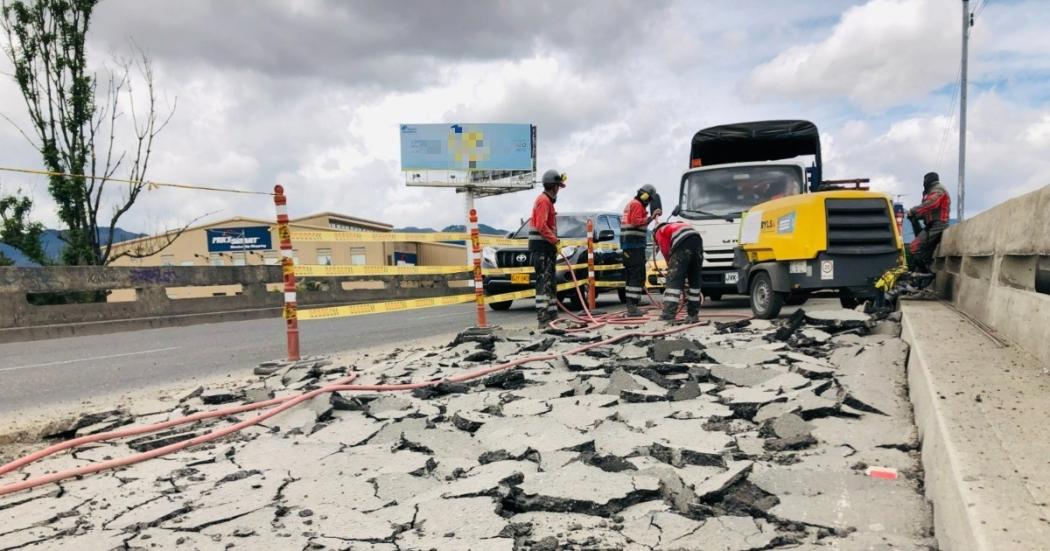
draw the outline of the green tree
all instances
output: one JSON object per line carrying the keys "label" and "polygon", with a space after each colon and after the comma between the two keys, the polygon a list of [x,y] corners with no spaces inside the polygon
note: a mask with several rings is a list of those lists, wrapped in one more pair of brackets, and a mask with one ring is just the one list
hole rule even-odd
{"label": "green tree", "polygon": [[41,223],[29,221],[29,214],[32,208],[32,200],[28,197],[18,194],[14,195],[0,196],[0,241],[18,249],[29,258],[42,265],[47,262],[41,243],[41,239],[44,229]]}
{"label": "green tree", "polygon": [[12,266],[14,263],[14,261],[5,256],[1,251],[0,253],[0,267],[7,266]]}
{"label": "green tree", "polygon": [[[166,116],[158,117],[151,60],[138,49],[134,60],[118,60],[117,67],[101,79],[89,69],[85,44],[92,13],[99,0],[3,0],[0,21],[7,35],[6,53],[14,69],[14,78],[23,94],[33,132],[21,132],[40,153],[45,167],[50,172],[48,190],[58,206],[58,216],[65,226],[62,237],[67,243],[63,260],[69,265],[103,265],[121,256],[147,256],[160,250],[113,253],[113,230],[123,215],[129,211],[147,185],[146,178],[155,139],[174,115],[174,102]],[[122,104],[130,105],[133,134],[130,149],[118,151]],[[105,193],[107,184],[122,185],[112,181],[121,170],[131,182],[108,214],[99,211],[113,200]],[[145,93],[137,97],[132,92],[133,73],[145,82]],[[147,104],[136,108],[136,99]]]}

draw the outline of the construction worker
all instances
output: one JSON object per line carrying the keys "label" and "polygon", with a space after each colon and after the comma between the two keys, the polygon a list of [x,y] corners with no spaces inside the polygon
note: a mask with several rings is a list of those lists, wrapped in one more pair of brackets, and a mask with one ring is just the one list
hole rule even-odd
{"label": "construction worker", "polygon": [[686,323],[697,323],[701,304],[701,283],[703,252],[702,236],[690,225],[680,222],[670,222],[658,225],[654,233],[654,240],[667,262],[667,276],[663,300],[663,311],[660,319],[666,321],[674,321],[685,284],[689,283],[686,291],[687,305],[687,314]]}
{"label": "construction worker", "polygon": [[660,204],[660,199],[653,186],[648,183],[637,190],[635,197],[630,200],[623,211],[620,234],[623,259],[625,270],[625,292],[628,317],[641,317],[639,302],[644,291],[647,236],[649,223],[660,216],[661,210],[654,208],[652,214],[647,214],[646,207],[651,204]]}
{"label": "construction worker", "polygon": [[[921,204],[908,210],[908,217],[916,231],[916,237],[909,245],[910,251],[915,262],[915,271],[926,273],[930,272],[934,254],[944,231],[949,225],[949,221],[951,204],[949,195],[946,189],[939,180],[939,175],[935,172],[930,172],[924,175],[923,184],[924,191]],[[919,219],[924,223],[921,232],[918,223]]]}
{"label": "construction worker", "polygon": [[566,176],[555,170],[549,170],[544,173],[542,180],[544,190],[534,201],[531,217],[529,236],[529,249],[535,274],[536,293],[535,298],[538,326],[542,329],[550,322],[557,318],[557,295],[555,279],[557,255],[561,249],[557,233],[555,204],[559,190],[565,187]]}

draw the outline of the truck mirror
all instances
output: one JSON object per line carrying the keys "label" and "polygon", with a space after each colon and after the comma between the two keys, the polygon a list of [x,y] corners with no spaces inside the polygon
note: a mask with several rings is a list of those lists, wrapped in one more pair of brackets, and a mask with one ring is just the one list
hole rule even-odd
{"label": "truck mirror", "polygon": [[673,215],[671,216],[679,216],[681,212],[681,207],[680,205],[676,205],[673,210],[671,214]]}
{"label": "truck mirror", "polygon": [[615,239],[615,232],[609,229],[605,229],[598,232],[597,242],[602,242],[611,241]]}

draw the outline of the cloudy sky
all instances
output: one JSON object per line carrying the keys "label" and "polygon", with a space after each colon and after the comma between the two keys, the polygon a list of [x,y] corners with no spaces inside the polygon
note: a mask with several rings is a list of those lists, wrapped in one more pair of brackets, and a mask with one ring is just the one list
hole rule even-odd
{"label": "cloudy sky", "polygon": [[[826,177],[870,177],[876,189],[902,194],[909,205],[919,200],[922,173],[937,169],[953,192],[957,178],[957,110],[952,110],[959,68],[961,1],[953,0],[644,1],[468,1],[103,0],[90,30],[90,53],[100,68],[114,55],[128,55],[132,40],[152,56],[161,93],[178,104],[174,120],[158,141],[151,179],[266,190],[278,181],[288,188],[292,215],[328,209],[402,225],[435,226],[462,222],[462,199],[449,190],[408,188],[399,170],[398,122],[518,122],[538,125],[540,170],[553,167],[571,175],[559,210],[619,209],[639,185],[652,182],[673,203],[693,132],[714,124],[774,118],[803,118],[815,122],[822,131]],[[1050,15],[1043,0],[972,0],[979,15],[972,31],[967,202],[970,215],[1006,199],[1050,183]],[[163,190],[150,192],[120,225],[133,231],[159,231],[210,213],[211,220],[241,215],[271,218],[272,206],[266,198]],[[480,200],[481,221],[510,229],[529,211],[534,191]],[[39,203],[35,216],[51,226],[58,224],[42,178],[0,174],[3,191],[21,188]],[[0,165],[40,167],[35,153],[11,125],[0,124]],[[24,120],[24,108],[5,59],[0,87],[0,111],[18,121]]]}

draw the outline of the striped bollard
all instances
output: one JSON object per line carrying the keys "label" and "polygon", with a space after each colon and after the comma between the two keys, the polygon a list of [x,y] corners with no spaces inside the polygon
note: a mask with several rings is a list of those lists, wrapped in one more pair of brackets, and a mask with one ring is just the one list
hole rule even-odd
{"label": "striped bollard", "polygon": [[286,321],[288,358],[289,361],[296,361],[300,360],[299,334],[297,312],[296,281],[290,231],[288,226],[287,201],[282,185],[274,185],[274,200],[277,217],[277,226],[280,244],[282,269],[284,285],[284,303],[283,316]]}
{"label": "striped bollard", "polygon": [[587,257],[588,273],[588,292],[587,301],[589,310],[593,311],[596,306],[596,282],[594,256],[594,238],[593,234],[594,228],[593,219],[588,219],[587,224],[587,247],[588,253]]}
{"label": "striped bollard", "polygon": [[477,313],[477,321],[479,329],[487,326],[487,322],[486,317],[481,262],[481,252],[477,213],[475,209],[471,209],[469,214],[470,228],[470,235],[473,253],[472,257],[473,263],[475,293]]}

